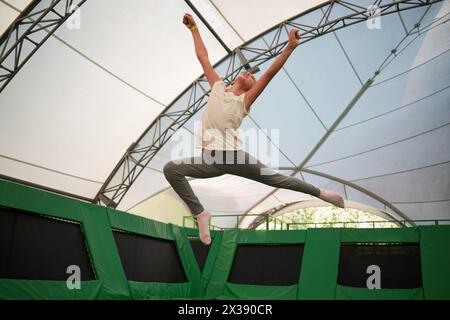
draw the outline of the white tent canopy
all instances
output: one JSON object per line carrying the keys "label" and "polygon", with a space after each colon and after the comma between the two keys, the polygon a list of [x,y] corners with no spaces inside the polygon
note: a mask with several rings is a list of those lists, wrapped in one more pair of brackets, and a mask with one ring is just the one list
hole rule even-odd
{"label": "white tent canopy", "polygon": [[[252,107],[252,112],[242,125],[242,130],[257,129],[278,130],[279,138],[258,136],[259,142],[275,150],[281,172],[289,176],[318,145],[317,150],[296,176],[318,186],[337,191],[351,202],[373,207],[398,219],[450,219],[450,66],[450,27],[448,23],[450,0],[445,0],[430,5],[382,16],[380,29],[370,29],[366,23],[358,23],[318,37],[299,46],[283,68]],[[194,54],[192,38],[182,21],[183,14],[192,11],[185,1],[113,0],[88,0],[81,8],[78,16],[80,29],[62,25],[31,58],[0,94],[0,175],[93,199],[128,148],[166,108],[170,108],[184,90],[204,73]],[[282,22],[305,12],[300,21],[306,23],[322,15],[326,1],[266,0],[193,0],[192,3],[231,51],[242,46],[268,47],[276,33],[267,31]],[[287,190],[275,190],[271,187],[239,177],[225,175],[207,180],[191,180],[191,185],[205,207],[216,214],[258,214],[281,204],[313,199],[306,195]],[[179,223],[190,212],[169,186],[162,172],[163,165],[173,158],[176,140],[172,139],[160,149],[125,195],[117,208],[163,221]],[[224,60],[216,69],[225,77],[228,52],[202,22],[196,18],[212,64]],[[4,31],[30,1],[0,1],[0,32]],[[330,131],[330,127],[381,65],[381,72],[335,129]],[[201,109],[177,133],[191,136]],[[234,219],[220,219],[221,225],[233,225]],[[270,61],[261,65],[257,79],[269,65]],[[358,1],[363,9],[375,1]],[[193,155],[199,152],[192,147],[186,154]],[[245,144],[244,148],[252,154],[251,146]],[[329,136],[319,145],[322,138],[329,131]],[[270,165],[271,159],[260,159]],[[420,31],[407,36],[410,30]]]}

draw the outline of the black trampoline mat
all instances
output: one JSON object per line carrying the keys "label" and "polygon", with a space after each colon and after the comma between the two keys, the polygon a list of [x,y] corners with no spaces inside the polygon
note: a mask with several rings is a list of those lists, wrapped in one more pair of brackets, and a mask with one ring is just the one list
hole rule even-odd
{"label": "black trampoline mat", "polygon": [[380,278],[381,288],[392,289],[399,289],[418,288],[422,286],[420,255],[419,244],[341,244],[340,256],[338,280],[338,284],[347,286],[356,287],[367,288],[367,281],[374,271],[368,273],[367,268],[372,265],[380,267]]}
{"label": "black trampoline mat", "polygon": [[9,279],[50,280],[67,280],[73,272],[67,273],[69,265],[77,265],[80,269],[80,280],[91,280],[95,278],[85,242],[81,226],[77,223],[66,222],[23,211],[0,207],[0,278]]}
{"label": "black trampoline mat", "polygon": [[132,281],[149,282],[180,283],[187,282],[186,276],[174,242],[140,235],[117,231],[113,231],[114,236],[127,279]]}
{"label": "black trampoline mat", "polygon": [[229,277],[228,282],[239,284],[268,285],[294,285],[299,283],[300,272],[304,248],[304,244],[300,245],[238,245],[234,258],[233,263]]}
{"label": "black trampoline mat", "polygon": [[200,270],[202,272],[206,261],[208,256],[210,245],[209,246],[205,245],[198,239],[190,239],[191,246],[196,260]]}

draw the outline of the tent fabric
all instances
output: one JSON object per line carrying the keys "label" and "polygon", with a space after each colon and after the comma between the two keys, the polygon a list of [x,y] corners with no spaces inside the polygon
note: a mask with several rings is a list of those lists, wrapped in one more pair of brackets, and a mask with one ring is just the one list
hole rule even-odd
{"label": "tent fabric", "polygon": [[31,0],[11,0],[9,1],[0,3],[0,34],[2,34],[9,26],[27,6],[29,4],[33,1]]}
{"label": "tent fabric", "polygon": [[[300,45],[253,106],[251,114],[242,124],[242,130],[266,129],[267,135],[258,135],[258,143],[270,147],[272,158],[260,155],[244,140],[244,148],[270,166],[279,167],[281,173],[289,175],[309,154],[368,79],[380,70],[373,83],[306,164],[305,168],[325,174],[335,179],[304,173],[295,176],[344,195],[350,201],[373,207],[395,218],[422,219],[450,219],[450,108],[449,23],[450,0],[444,0],[431,5],[382,16],[380,29],[369,29],[366,23],[357,23]],[[130,145],[138,139],[163,110],[175,111],[184,109],[189,93],[180,94],[204,73],[195,56],[191,35],[181,22],[184,12],[193,12],[185,1],[97,1],[86,1],[80,9],[81,22],[79,30],[62,25],[30,59],[0,95],[0,175],[93,199]],[[239,47],[268,48],[276,31],[266,32],[276,25],[302,13],[297,22],[313,22],[323,13],[325,1],[253,1],[192,0],[193,4],[231,51]],[[312,200],[310,196],[285,190],[279,190],[239,177],[226,175],[212,179],[191,181],[192,187],[204,205],[216,215],[257,214],[288,202]],[[162,172],[163,165],[172,158],[178,142],[173,138],[161,148],[123,198],[118,209],[168,222],[181,224],[181,217],[191,214],[166,181]],[[201,21],[197,19],[210,59],[215,66],[222,77],[227,71],[227,51]],[[30,2],[6,0],[0,3],[1,33]],[[195,122],[201,117],[201,109],[177,133],[193,137]],[[223,226],[235,226],[235,218],[217,218],[213,223]],[[330,18],[342,16],[346,11],[338,5]],[[375,194],[397,209],[388,208],[369,194]],[[257,78],[269,67],[270,61],[261,65]],[[367,0],[358,2],[363,8],[375,2]],[[341,181],[347,181],[362,187],[356,190]],[[253,220],[249,217],[240,223],[244,228]],[[141,145],[150,144],[149,138],[144,135]],[[252,53],[247,51],[243,54],[250,58]]]}

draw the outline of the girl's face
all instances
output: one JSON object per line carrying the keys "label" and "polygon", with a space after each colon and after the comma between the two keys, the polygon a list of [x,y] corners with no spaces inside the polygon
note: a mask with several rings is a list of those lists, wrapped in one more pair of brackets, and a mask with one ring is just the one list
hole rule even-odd
{"label": "girl's face", "polygon": [[233,81],[238,82],[239,86],[245,90],[246,91],[250,90],[254,85],[256,82],[256,78],[250,72],[246,71],[244,71]]}

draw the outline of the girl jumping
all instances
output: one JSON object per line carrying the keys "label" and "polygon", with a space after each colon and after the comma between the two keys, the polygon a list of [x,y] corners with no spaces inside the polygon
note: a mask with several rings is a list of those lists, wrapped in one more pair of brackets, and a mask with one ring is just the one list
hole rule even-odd
{"label": "girl jumping", "polygon": [[202,131],[199,148],[202,147],[202,156],[174,161],[170,161],[165,164],[163,171],[166,178],[174,190],[186,204],[197,221],[200,239],[204,244],[209,245],[211,241],[209,230],[209,222],[212,215],[201,205],[185,177],[208,178],[220,176],[224,174],[231,174],[257,181],[276,188],[288,189],[312,195],[339,207],[344,207],[344,199],[338,194],[328,190],[318,188],[297,178],[280,174],[265,165],[253,157],[241,148],[242,142],[238,135],[237,131],[244,117],[248,115],[251,107],[254,102],[285,63],[288,58],[299,44],[299,31],[295,29],[290,31],[288,44],[282,53],[258,80],[249,71],[243,72],[227,87],[211,65],[207,51],[193,17],[189,14],[184,14],[183,22],[191,32],[193,37],[196,55],[203,68],[206,77],[212,89],[202,117]]}

